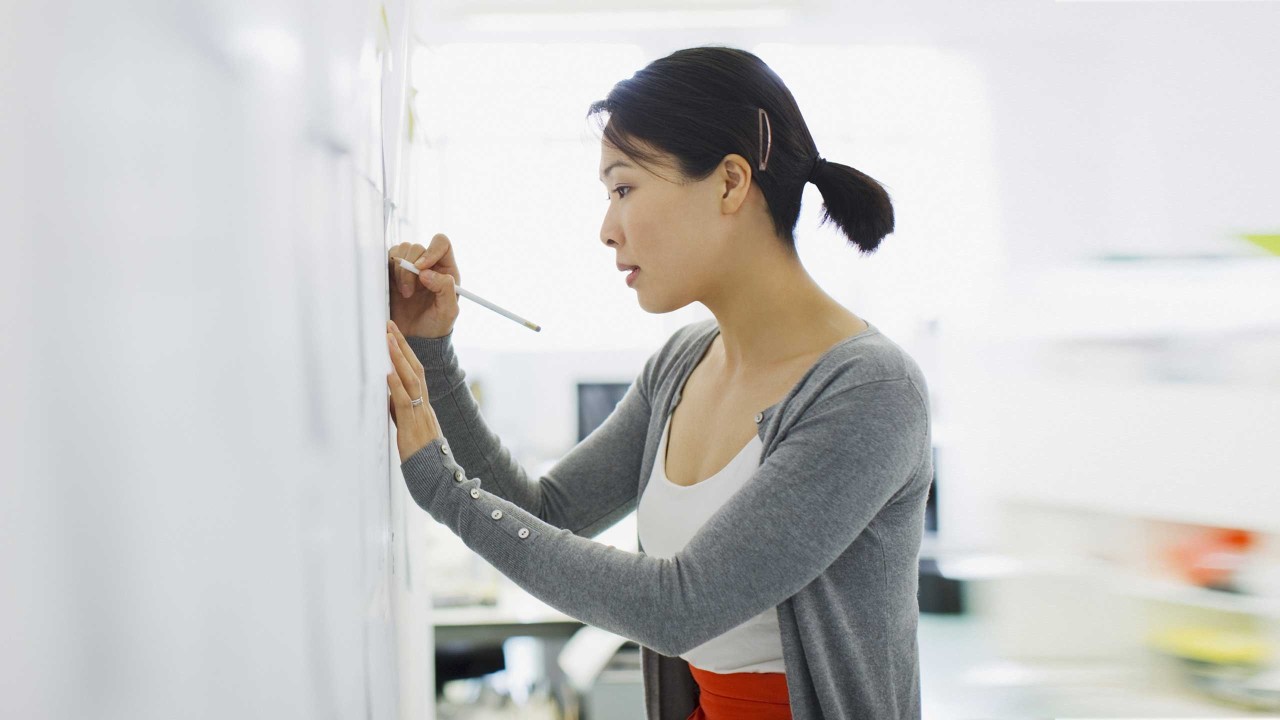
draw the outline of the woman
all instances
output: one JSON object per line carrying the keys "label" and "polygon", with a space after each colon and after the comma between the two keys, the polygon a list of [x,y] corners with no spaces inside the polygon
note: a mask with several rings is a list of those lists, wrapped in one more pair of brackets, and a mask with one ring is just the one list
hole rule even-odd
{"label": "woman", "polygon": [[[701,301],[715,318],[682,327],[652,356],[613,413],[542,478],[531,480],[484,424],[451,347],[460,273],[448,237],[436,235],[428,247],[402,245],[392,250],[393,294],[388,340],[396,372],[388,376],[403,473],[415,501],[525,590],[568,615],[636,641],[643,649],[646,704],[650,718],[919,718],[917,559],[932,465],[927,387],[919,367],[898,345],[827,295],[804,270],[795,251],[793,234],[806,181],[817,184],[829,217],[864,254],[894,228],[891,204],[881,185],[855,169],[821,160],[796,103],[780,79],[755,55],[731,48],[703,47],[674,52],[621,82],[589,114],[604,115],[600,174],[610,195],[601,233],[646,312],[665,313]],[[588,539],[636,509],[641,553],[626,552]],[[393,266],[400,256],[437,272],[414,275]]]}

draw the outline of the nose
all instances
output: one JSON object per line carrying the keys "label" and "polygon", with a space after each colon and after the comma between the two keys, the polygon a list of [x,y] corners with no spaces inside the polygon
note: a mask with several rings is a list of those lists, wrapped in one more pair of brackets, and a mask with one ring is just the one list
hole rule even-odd
{"label": "nose", "polygon": [[612,204],[606,211],[600,230],[599,236],[602,243],[608,247],[617,245],[620,234]]}

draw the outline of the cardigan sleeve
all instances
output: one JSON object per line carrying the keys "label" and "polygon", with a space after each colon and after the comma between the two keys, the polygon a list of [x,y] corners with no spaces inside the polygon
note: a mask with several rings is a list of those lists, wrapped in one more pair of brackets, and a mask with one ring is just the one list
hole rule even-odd
{"label": "cardigan sleeve", "polygon": [[[671,656],[682,654],[782,602],[819,576],[854,540],[905,485],[928,453],[927,409],[910,378],[874,381],[824,392],[789,427],[781,429],[777,444],[745,484],[710,518],[684,549],[668,559],[613,548],[559,529],[523,509],[485,490],[480,479],[455,480],[457,465],[438,439],[401,464],[413,499],[505,575],[539,599],[569,615]],[[600,446],[591,452],[635,453],[635,448]]]}
{"label": "cardigan sleeve", "polygon": [[650,413],[647,382],[658,354],[651,356],[616,408],[595,431],[568,452],[543,477],[533,480],[486,424],[453,350],[451,333],[441,338],[407,337],[407,341],[424,367],[430,401],[452,456],[451,473],[462,468],[484,482],[485,490],[514,504],[550,526],[564,529],[589,538],[613,525],[635,507],[640,469]]}

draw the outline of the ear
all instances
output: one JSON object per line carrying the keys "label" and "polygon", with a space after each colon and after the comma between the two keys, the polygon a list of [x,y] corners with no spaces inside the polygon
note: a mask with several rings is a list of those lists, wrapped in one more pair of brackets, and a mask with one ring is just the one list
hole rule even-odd
{"label": "ear", "polygon": [[729,154],[723,159],[717,172],[722,190],[721,207],[723,213],[730,214],[736,212],[746,201],[751,187],[752,169],[749,161],[739,154]]}

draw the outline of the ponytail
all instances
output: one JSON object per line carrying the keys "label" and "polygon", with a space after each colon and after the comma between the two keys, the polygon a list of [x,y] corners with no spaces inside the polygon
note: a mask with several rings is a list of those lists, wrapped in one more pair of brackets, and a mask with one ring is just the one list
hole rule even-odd
{"label": "ponytail", "polygon": [[814,182],[824,198],[823,224],[832,220],[864,255],[873,252],[894,227],[893,209],[887,192],[878,182],[850,166],[827,162],[817,156],[815,143],[793,96],[777,74],[755,54],[735,48],[708,46],[680,50],[657,60],[614,86],[605,99],[591,104],[588,116],[609,115],[603,127],[603,139],[643,165],[656,160],[661,152],[673,156],[683,177],[698,180],[710,175],[728,154],[735,153],[749,159],[758,172],[752,174],[765,198],[777,237],[793,247],[805,181]]}
{"label": "ponytail", "polygon": [[824,199],[821,226],[831,220],[863,254],[869,254],[878,248],[882,239],[894,231],[894,213],[888,193],[880,183],[853,167],[830,162],[818,156],[814,162],[808,180],[816,185]]}

